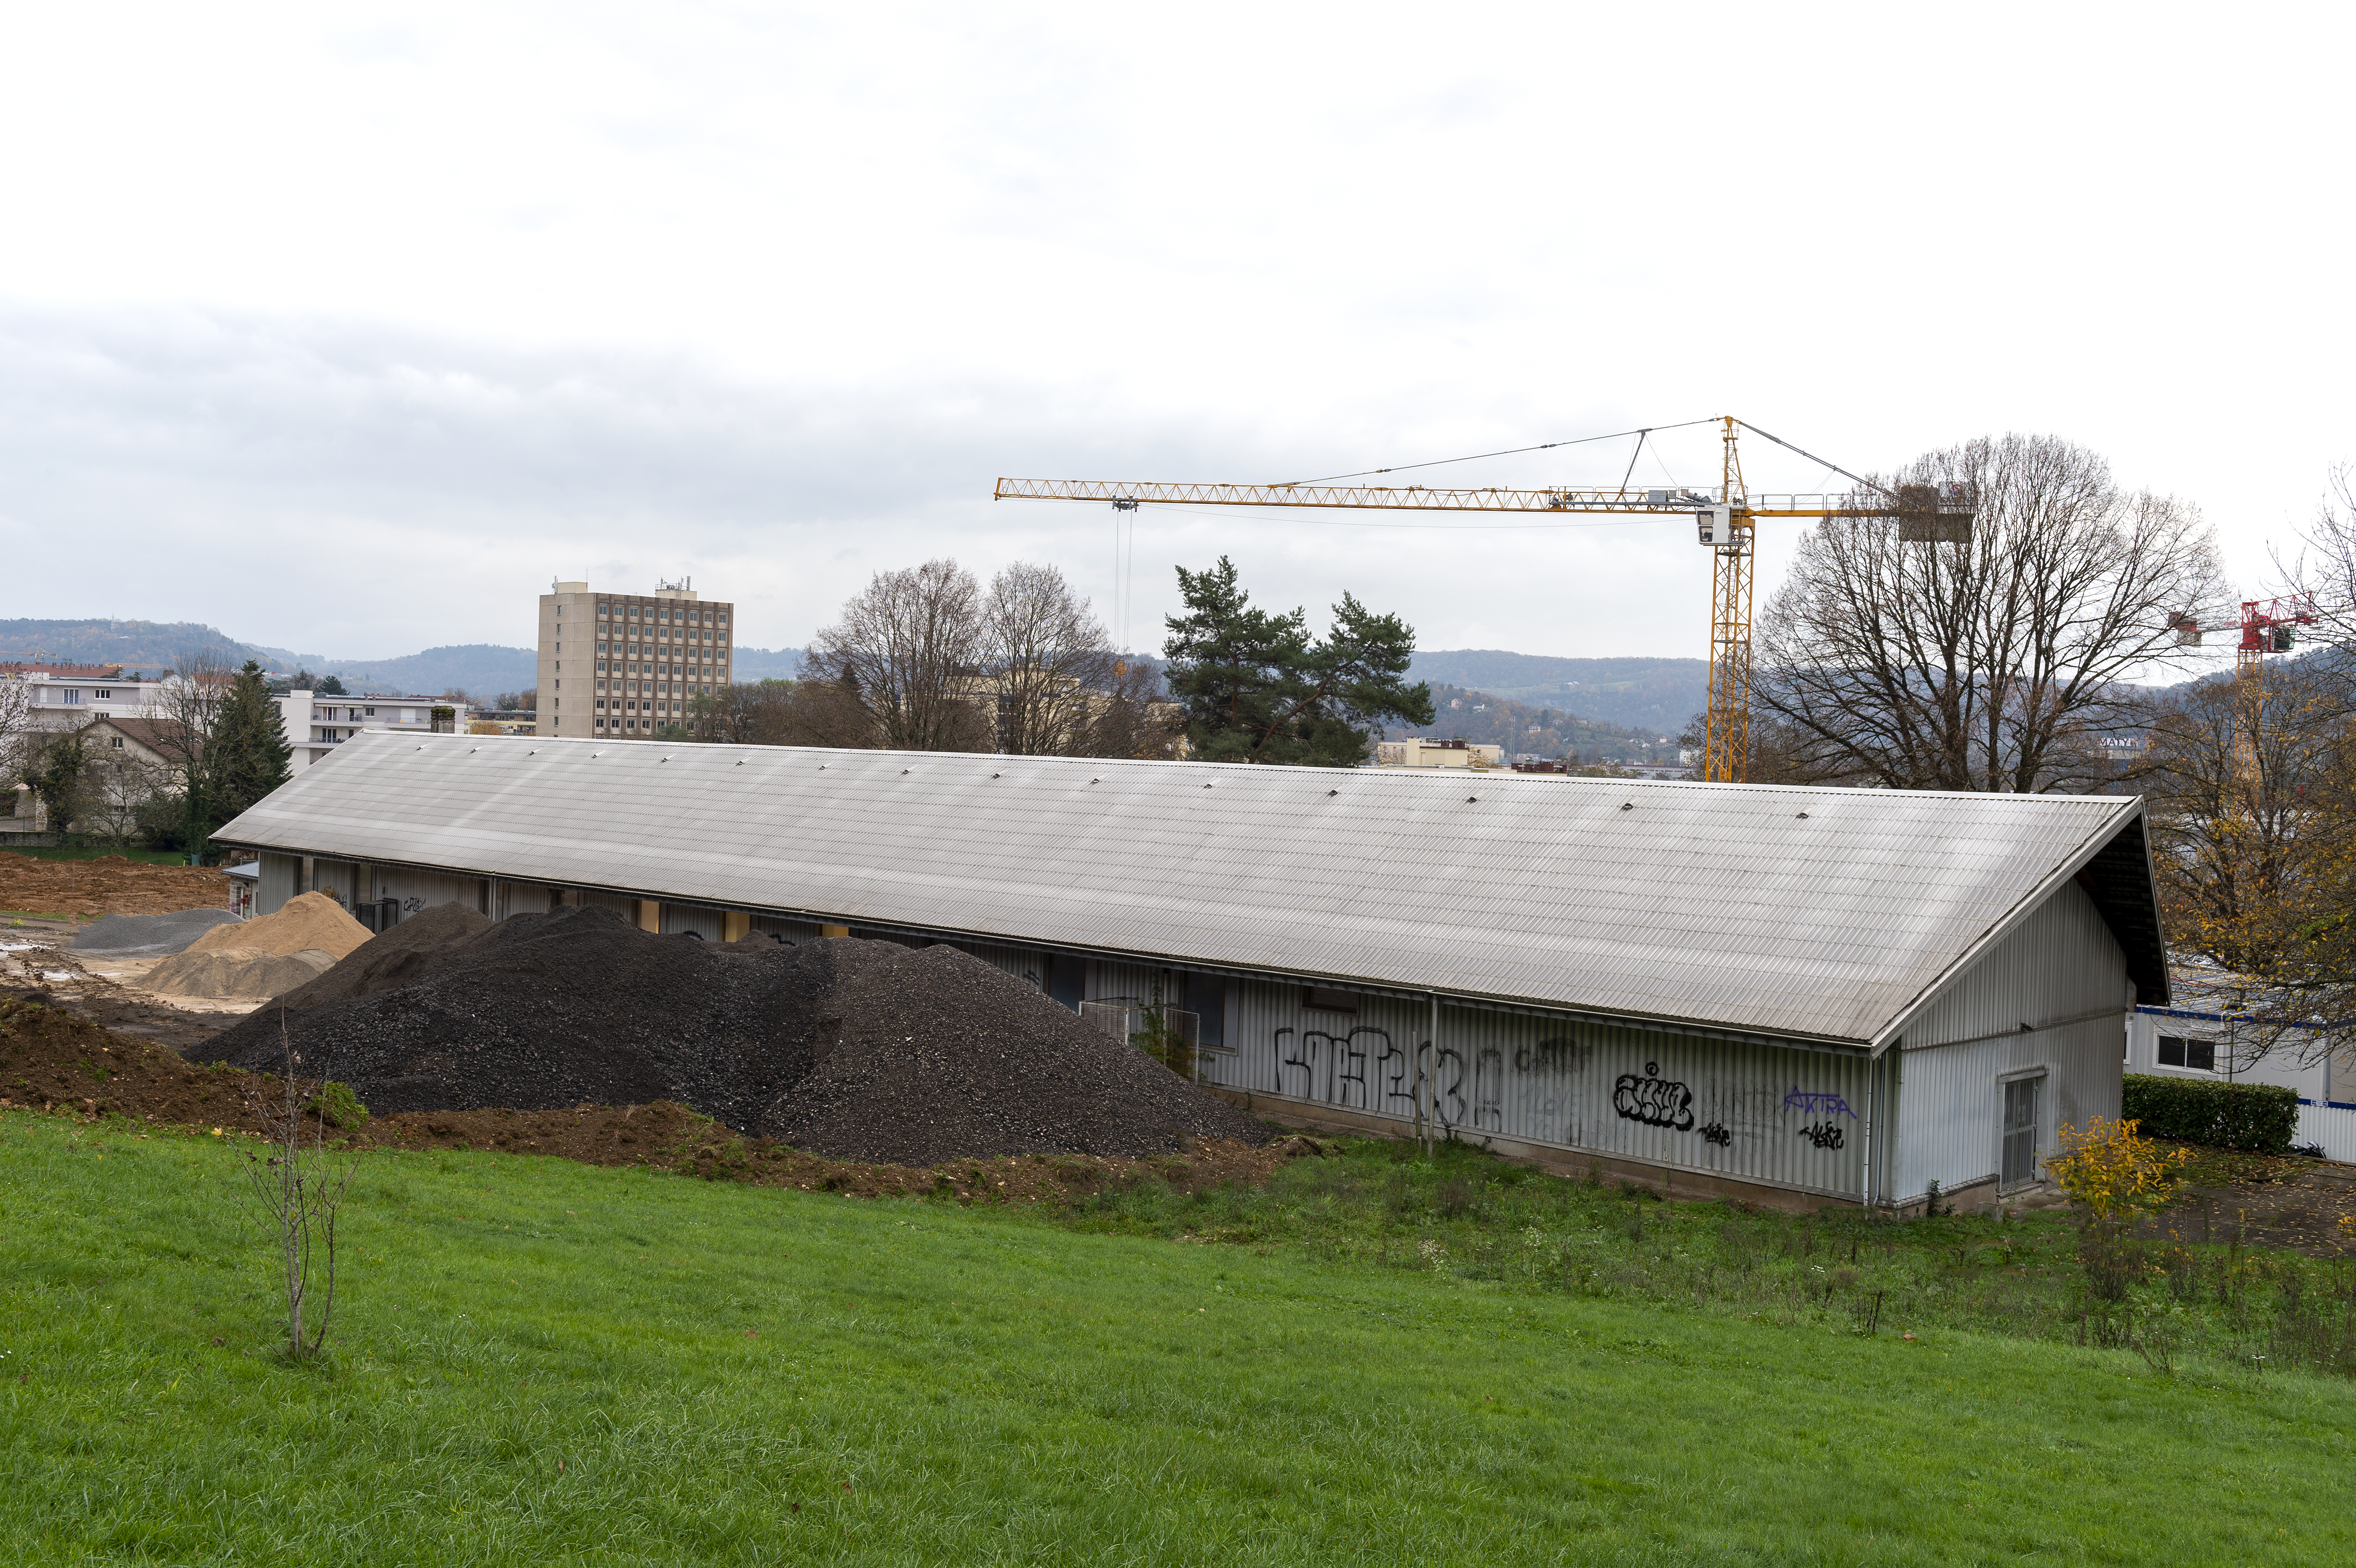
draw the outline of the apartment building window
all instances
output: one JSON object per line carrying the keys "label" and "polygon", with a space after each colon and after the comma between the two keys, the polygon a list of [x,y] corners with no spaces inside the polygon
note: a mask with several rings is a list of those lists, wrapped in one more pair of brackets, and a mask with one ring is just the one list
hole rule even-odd
{"label": "apartment building window", "polygon": [[374,707],[369,707],[365,709],[368,717],[373,717],[377,714]]}
{"label": "apartment building window", "polygon": [[100,688],[95,691],[95,699],[102,701],[111,701],[112,698],[111,689]]}
{"label": "apartment building window", "polygon": [[83,702],[84,695],[83,691],[78,688],[69,688],[62,692],[62,702],[69,705],[79,705]]}
{"label": "apartment building window", "polygon": [[2215,1043],[2213,1040],[2199,1037],[2178,1037],[2163,1035],[2158,1038],[2158,1063],[2162,1065],[2204,1072],[2215,1072]]}

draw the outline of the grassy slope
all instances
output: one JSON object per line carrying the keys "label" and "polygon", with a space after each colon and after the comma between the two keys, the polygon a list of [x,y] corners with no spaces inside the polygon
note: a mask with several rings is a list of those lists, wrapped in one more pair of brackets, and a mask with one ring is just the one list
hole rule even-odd
{"label": "grassy slope", "polygon": [[1007,1213],[707,1184],[674,1176],[492,1155],[372,1156],[355,1184],[350,1265],[332,1365],[292,1370],[273,1357],[262,1269],[225,1205],[235,1152],[209,1139],[132,1138],[13,1112],[0,1125],[0,1535],[28,1561],[103,1554],[184,1562],[1213,1562],[1937,1563],[1993,1561],[2316,1563],[2356,1557],[2340,1482],[2356,1444],[2356,1395],[2343,1382],[2214,1371],[2162,1381],[2125,1355],[1944,1332],[1909,1343],[1138,1237],[1079,1234]]}

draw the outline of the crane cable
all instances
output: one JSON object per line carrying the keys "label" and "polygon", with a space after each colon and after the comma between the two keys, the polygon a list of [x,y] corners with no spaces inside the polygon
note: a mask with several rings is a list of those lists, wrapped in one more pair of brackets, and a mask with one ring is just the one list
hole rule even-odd
{"label": "crane cable", "polygon": [[1285,482],[1279,487],[1331,483],[1334,481],[1552,449],[1558,447],[1619,439],[1630,435],[1638,436],[1640,452],[1644,437],[1656,431],[1671,430],[1716,422],[1711,419],[1701,419],[1675,424],[1638,429],[1453,458],[1396,465],[1304,481]]}

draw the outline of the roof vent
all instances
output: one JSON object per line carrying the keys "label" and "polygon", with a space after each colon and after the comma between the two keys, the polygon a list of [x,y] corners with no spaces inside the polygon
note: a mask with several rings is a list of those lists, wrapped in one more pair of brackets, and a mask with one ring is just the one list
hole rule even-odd
{"label": "roof vent", "polygon": [[1000,778],[1003,775],[999,773],[993,773],[991,776],[993,780]]}
{"label": "roof vent", "polygon": [[1467,797],[1467,803],[1477,803],[1480,798],[1476,795]]}
{"label": "roof vent", "polygon": [[904,776],[909,773],[912,770],[905,768],[901,771]]}
{"label": "roof vent", "polygon": [[1619,809],[1626,811],[1634,809],[1634,803],[1631,802],[1623,802]]}
{"label": "roof vent", "polygon": [[1803,810],[1796,814],[1796,818],[1804,820],[1808,818],[1809,815],[1806,811]]}

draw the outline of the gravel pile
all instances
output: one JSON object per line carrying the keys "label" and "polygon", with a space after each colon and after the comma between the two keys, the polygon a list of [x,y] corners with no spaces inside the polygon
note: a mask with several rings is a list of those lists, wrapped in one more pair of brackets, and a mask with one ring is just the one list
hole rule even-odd
{"label": "gravel pile", "polygon": [[87,957],[111,958],[155,956],[179,953],[216,925],[240,923],[237,917],[226,909],[190,909],[159,915],[109,915],[97,921],[77,934],[70,945],[72,951]]}
{"label": "gravel pile", "polygon": [[363,943],[327,973],[279,998],[290,1009],[352,999],[412,984],[482,939],[494,929],[495,923],[473,909],[454,901],[426,909],[397,923],[391,929]]}
{"label": "gravel pile", "polygon": [[[527,1111],[676,1099],[734,1127],[837,1157],[923,1165],[955,1157],[1057,1151],[1128,1156],[1163,1152],[1202,1135],[1263,1143],[1268,1131],[1237,1108],[1177,1078],[1134,1049],[1093,1029],[1026,984],[957,950],[838,938],[786,948],[761,940],[725,945],[647,934],[609,909],[573,908],[507,919],[399,987],[288,1010],[286,1024],[305,1069],[348,1082],[375,1113],[505,1107]],[[205,1056],[266,1072],[281,1060],[275,1006],[206,1044]]]}
{"label": "gravel pile", "polygon": [[[252,946],[190,950],[165,958],[137,983],[145,990],[162,995],[225,1001],[265,1001],[303,986],[331,968],[337,961],[328,954],[314,948],[283,955]],[[274,1018],[276,1009],[264,1009]]]}
{"label": "gravel pile", "polygon": [[825,945],[865,949],[840,976],[830,1015],[821,1020],[811,1074],[770,1108],[758,1129],[800,1148],[846,1159],[928,1167],[959,1156],[1061,1152],[1133,1157],[1172,1150],[1198,1136],[1230,1136],[1256,1146],[1268,1130],[1239,1108],[1181,1079],[1136,1049],[1095,1029],[1024,982],[948,945],[913,950],[884,943],[839,941]]}

